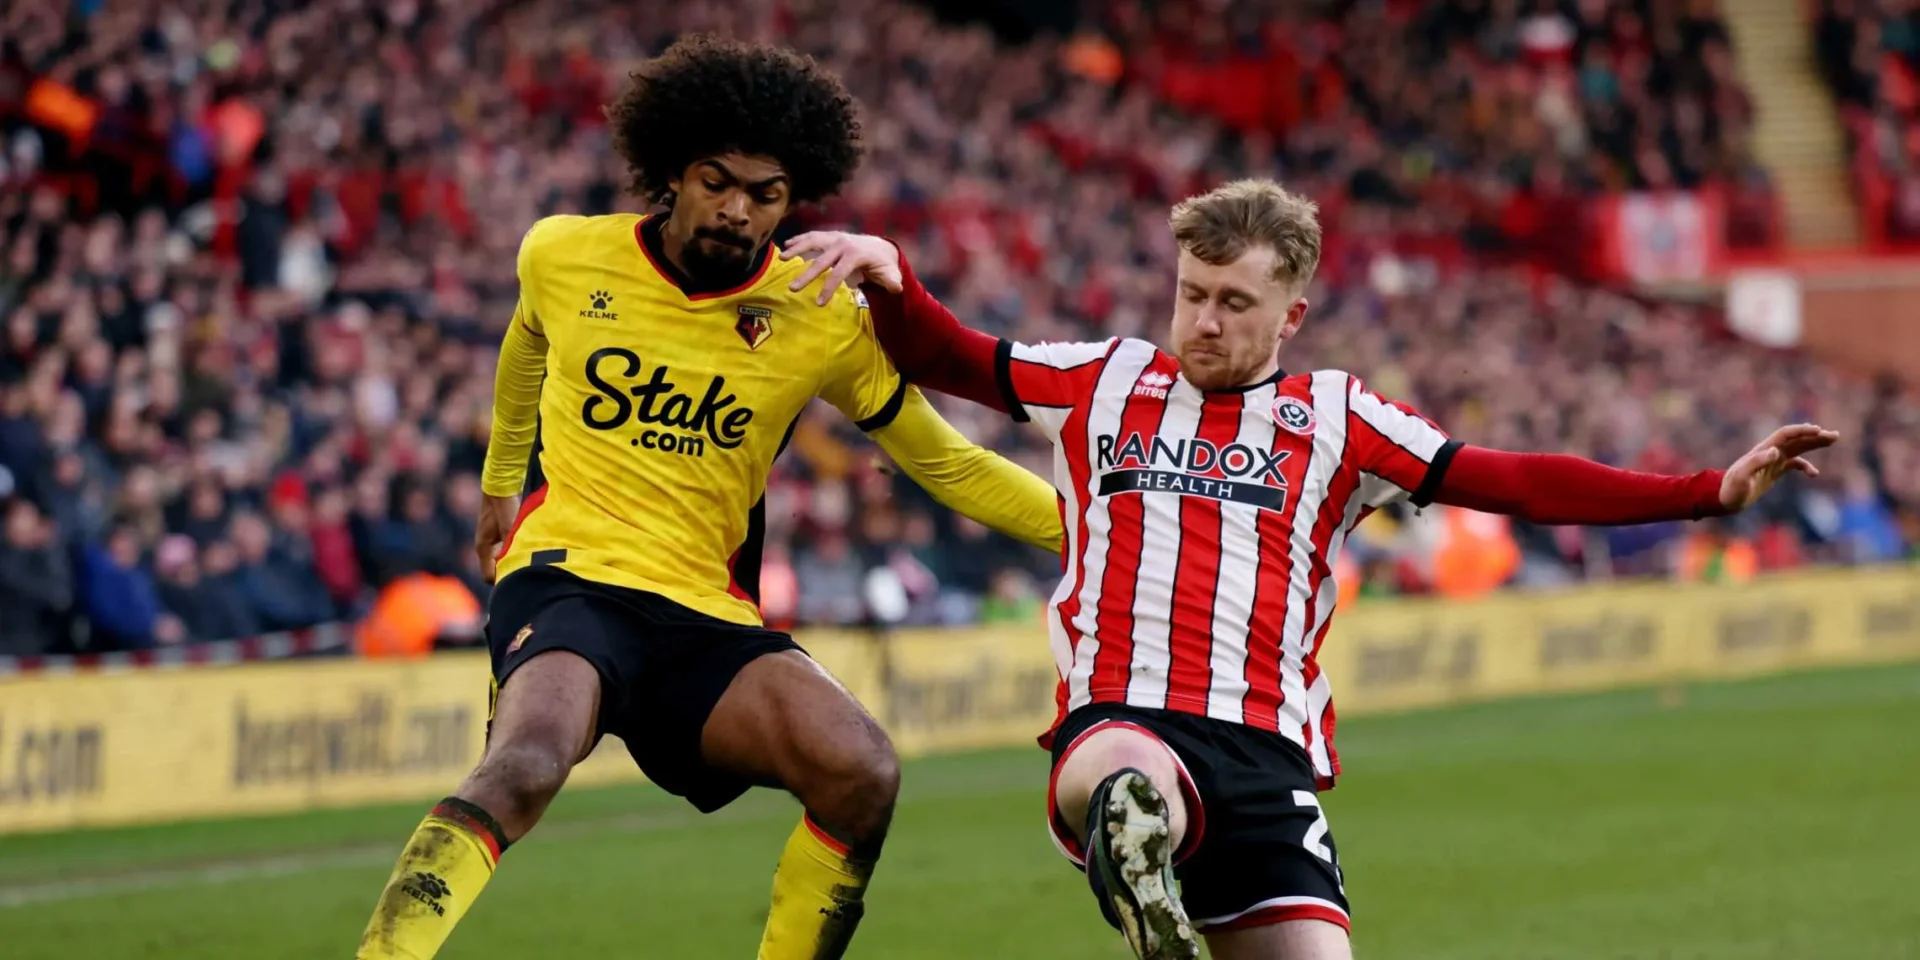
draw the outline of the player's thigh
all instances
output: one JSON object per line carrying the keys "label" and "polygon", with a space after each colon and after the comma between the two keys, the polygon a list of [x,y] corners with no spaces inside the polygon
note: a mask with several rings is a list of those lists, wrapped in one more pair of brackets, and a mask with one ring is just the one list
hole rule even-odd
{"label": "player's thigh", "polygon": [[1248,773],[1235,785],[1210,784],[1205,835],[1194,854],[1175,869],[1182,885],[1182,900],[1196,929],[1205,934],[1230,934],[1307,920],[1320,921],[1345,929],[1349,924],[1349,908],[1333,839],[1314,794],[1307,788],[1278,793],[1262,787],[1260,774]]}
{"label": "player's thigh", "polygon": [[1172,748],[1148,728],[1127,721],[1101,721],[1074,738],[1062,751],[1050,784],[1050,805],[1058,824],[1072,830],[1076,836],[1084,832],[1090,796],[1102,781],[1122,769],[1131,768],[1145,772],[1168,803],[1174,837],[1185,838],[1188,818],[1186,795],[1191,790],[1182,783],[1181,765]]}
{"label": "player's thigh", "polygon": [[897,780],[897,759],[885,732],[849,691],[803,651],[792,649],[759,656],[739,669],[706,720],[700,739],[705,763],[761,784],[784,787],[807,801],[809,788],[836,782],[851,788],[892,788],[881,781]]}
{"label": "player's thigh", "polygon": [[[1199,783],[1205,811],[1204,831],[1194,854],[1175,868],[1182,885],[1182,902],[1198,932],[1225,936],[1310,920],[1345,928],[1349,925],[1349,909],[1333,833],[1315,791],[1315,772],[1305,752],[1276,733],[1194,717],[1191,767]],[[1257,941],[1271,940],[1271,933],[1254,936]]]}
{"label": "player's thigh", "polygon": [[530,658],[498,688],[487,735],[486,752],[490,754],[531,740],[567,749],[576,760],[585,756],[594,742],[601,690],[601,678],[595,667],[580,655],[561,649],[552,649]]}
{"label": "player's thigh", "polygon": [[576,578],[541,570],[523,570],[503,579],[490,599],[487,635],[494,679],[486,748],[488,756],[534,743],[559,751],[572,762],[584,757],[596,741],[609,681],[621,671],[614,650],[625,627],[619,610],[597,597]]}
{"label": "player's thigh", "polygon": [[1204,934],[1212,960],[1351,960],[1352,954],[1348,930],[1334,923],[1315,919],[1302,919],[1255,927]]}

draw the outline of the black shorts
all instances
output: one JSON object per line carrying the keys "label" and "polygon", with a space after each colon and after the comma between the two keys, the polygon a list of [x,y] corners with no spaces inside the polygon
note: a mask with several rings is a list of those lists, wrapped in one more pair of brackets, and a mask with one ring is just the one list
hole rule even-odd
{"label": "black shorts", "polygon": [[[1169,748],[1179,768],[1189,821],[1175,864],[1181,900],[1196,928],[1204,933],[1252,927],[1298,919],[1321,919],[1350,928],[1348,906],[1334,842],[1317,799],[1311,762],[1303,750],[1277,733],[1196,715],[1115,704],[1094,704],[1071,712],[1055,733],[1052,750],[1054,772],[1087,735],[1103,727],[1122,725],[1154,737]],[[1061,820],[1050,783],[1047,802],[1051,832],[1063,853],[1084,869],[1084,856],[1073,830]]]}
{"label": "black shorts", "polygon": [[492,590],[487,630],[495,696],[519,666],[540,653],[562,649],[587,659],[601,675],[601,696],[595,738],[610,733],[620,738],[642,772],[657,786],[686,799],[703,812],[713,812],[734,801],[754,784],[705,764],[700,739],[707,719],[737,673],[759,656],[802,648],[786,633],[719,620],[652,593],[586,580],[556,567],[528,567],[508,575]]}

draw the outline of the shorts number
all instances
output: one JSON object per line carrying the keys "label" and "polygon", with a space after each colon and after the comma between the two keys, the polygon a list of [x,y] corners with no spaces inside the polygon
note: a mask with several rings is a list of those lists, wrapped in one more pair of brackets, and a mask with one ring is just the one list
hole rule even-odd
{"label": "shorts number", "polygon": [[1303,846],[1330,864],[1335,863],[1335,858],[1330,848],[1323,842],[1329,830],[1329,826],[1319,800],[1313,792],[1302,790],[1295,790],[1292,795],[1297,805],[1312,809],[1315,814],[1315,820],[1308,828],[1302,840]]}
{"label": "shorts number", "polygon": [[1344,875],[1332,850],[1324,841],[1329,829],[1325,814],[1315,793],[1303,790],[1294,790],[1293,798],[1297,805],[1314,810],[1315,818],[1302,837],[1302,846],[1316,855],[1333,867],[1337,884],[1344,896]]}

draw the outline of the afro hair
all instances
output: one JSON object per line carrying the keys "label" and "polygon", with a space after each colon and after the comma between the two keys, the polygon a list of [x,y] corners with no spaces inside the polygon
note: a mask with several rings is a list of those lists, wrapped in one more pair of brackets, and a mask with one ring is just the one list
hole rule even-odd
{"label": "afro hair", "polygon": [[814,202],[836,194],[855,172],[861,157],[860,127],[853,100],[839,79],[809,57],[788,50],[695,34],[680,40],[631,74],[628,88],[607,110],[616,149],[629,165],[634,192],[654,203],[670,196],[669,182],[699,160],[734,152],[777,159],[790,178],[790,195],[796,203]]}

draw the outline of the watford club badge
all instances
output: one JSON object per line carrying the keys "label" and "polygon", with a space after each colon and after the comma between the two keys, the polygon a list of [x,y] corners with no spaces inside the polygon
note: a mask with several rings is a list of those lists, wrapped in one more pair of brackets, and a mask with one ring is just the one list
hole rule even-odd
{"label": "watford club badge", "polygon": [[771,311],[764,307],[749,305],[738,306],[738,320],[736,324],[736,331],[751,349],[757,350],[772,334]]}
{"label": "watford club badge", "polygon": [[532,624],[527,624],[520,629],[506,650],[506,655],[510,656],[515,653],[522,647],[533,632]]}

